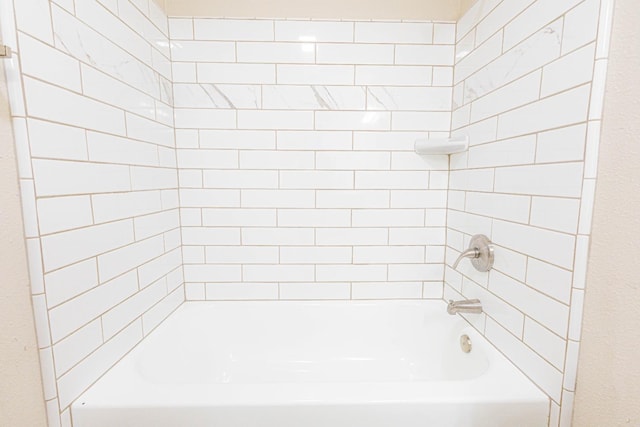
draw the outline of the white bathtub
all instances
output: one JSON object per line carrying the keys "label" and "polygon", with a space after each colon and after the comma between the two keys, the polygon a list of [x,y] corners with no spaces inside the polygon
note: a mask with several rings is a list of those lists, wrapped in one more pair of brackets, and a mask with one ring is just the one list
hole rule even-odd
{"label": "white bathtub", "polygon": [[[507,427],[546,426],[549,404],[547,397],[461,318],[447,315],[442,301],[308,302],[279,302],[194,302],[185,304],[74,403],[72,409],[74,427],[394,427],[503,426]],[[459,339],[462,334],[470,336],[474,347],[469,354],[461,350]]]}

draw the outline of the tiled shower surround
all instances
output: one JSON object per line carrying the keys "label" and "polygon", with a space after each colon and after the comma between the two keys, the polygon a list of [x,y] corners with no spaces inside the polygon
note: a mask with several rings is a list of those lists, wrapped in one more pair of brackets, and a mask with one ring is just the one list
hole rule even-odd
{"label": "tiled shower surround", "polygon": [[455,23],[405,23],[190,19],[171,19],[177,154],[179,173],[185,283],[187,299],[422,298],[441,298],[444,267],[448,156],[421,158],[413,152],[414,139],[448,135],[451,117]]}
{"label": "tiled shower surround", "polygon": [[[186,299],[286,299],[481,298],[486,314],[468,319],[552,399],[550,425],[570,425],[577,357],[611,11],[611,0],[479,0],[458,23],[167,18],[152,0],[0,0],[3,41],[18,51],[7,64],[19,164],[34,302],[50,426],[70,426],[69,404]],[[496,266],[489,274],[477,272],[464,260],[456,272],[449,267],[474,233],[486,233],[496,244]],[[452,156],[417,156],[412,149],[415,139],[450,135],[470,135],[470,151]]]}

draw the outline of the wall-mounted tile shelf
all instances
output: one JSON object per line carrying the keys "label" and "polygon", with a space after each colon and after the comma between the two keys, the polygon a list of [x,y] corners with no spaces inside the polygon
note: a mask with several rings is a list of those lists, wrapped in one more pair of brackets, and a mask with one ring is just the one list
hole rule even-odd
{"label": "wall-mounted tile shelf", "polygon": [[5,45],[1,45],[0,43],[0,58],[9,58],[12,56],[12,52],[11,48]]}
{"label": "wall-mounted tile shelf", "polygon": [[467,135],[461,136],[449,138],[425,139],[419,139],[415,141],[415,150],[417,154],[424,155],[449,155],[463,152],[468,150],[469,144],[469,138]]}

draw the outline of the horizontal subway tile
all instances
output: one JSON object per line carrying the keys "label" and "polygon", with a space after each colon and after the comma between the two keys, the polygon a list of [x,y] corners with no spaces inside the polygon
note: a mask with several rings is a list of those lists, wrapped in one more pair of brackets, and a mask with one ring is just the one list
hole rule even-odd
{"label": "horizontal subway tile", "polygon": [[354,85],[354,65],[297,65],[277,64],[277,84],[303,84],[326,85]]}
{"label": "horizontal subway tile", "polygon": [[490,193],[484,193],[468,192],[466,195],[466,210],[469,212],[494,218],[503,219],[516,222],[527,223],[529,219],[530,207],[530,198],[526,196],[520,196]]}
{"label": "horizontal subway tile", "polygon": [[[199,130],[199,144],[200,148],[231,149],[271,149],[276,147],[275,139],[276,131],[246,130]],[[197,144],[195,147],[188,148],[198,148]]]}
{"label": "horizontal subway tile", "polygon": [[278,226],[285,227],[348,227],[351,223],[351,211],[347,209],[306,209],[298,210],[278,209]]}
{"label": "horizontal subway tile", "polygon": [[[189,226],[182,226],[182,240],[184,245],[206,245],[215,242],[220,245],[239,245],[241,241],[241,233],[239,228],[224,228],[220,227],[216,228]],[[249,244],[249,242],[244,242],[245,244]]]}
{"label": "horizontal subway tile", "polygon": [[355,189],[429,189],[429,172],[397,171],[374,171],[370,172],[360,171],[356,171]]}
{"label": "horizontal subway tile", "polygon": [[361,150],[395,151],[393,152],[404,151],[414,153],[415,139],[427,138],[428,132],[404,132],[386,131],[384,132],[354,132],[354,150]]}
{"label": "horizontal subway tile", "polygon": [[352,263],[352,250],[348,247],[329,247],[325,246],[321,247],[315,246],[310,247],[298,246],[298,247],[293,246],[289,247],[282,247],[280,250],[280,264],[331,264]]}
{"label": "horizontal subway tile", "polygon": [[498,138],[506,138],[578,123],[586,120],[589,103],[589,86],[585,85],[541,100],[534,103],[503,114],[499,117],[498,132]]}
{"label": "horizontal subway tile", "polygon": [[589,83],[593,76],[593,62],[595,55],[595,43],[591,44],[568,55],[566,55],[547,65],[543,69],[543,76],[540,94],[544,97],[585,83]]}
{"label": "horizontal subway tile", "polygon": [[240,168],[245,169],[275,169],[279,170],[288,169],[308,170],[314,168],[314,153],[307,151],[266,151],[253,150],[249,151],[240,151]]}
{"label": "horizontal subway tile", "polygon": [[279,287],[280,289],[280,299],[289,300],[328,300],[337,299],[342,300],[349,299],[351,287],[350,283],[327,283],[319,284],[315,283],[281,283]]}
{"label": "horizontal subway tile", "polygon": [[248,246],[206,246],[206,262],[209,264],[277,264],[279,259],[278,247],[256,246]]}
{"label": "horizontal subway tile", "polygon": [[389,192],[384,190],[318,190],[316,193],[316,207],[321,208],[382,208],[389,207]]}
{"label": "horizontal subway tile", "polygon": [[355,22],[355,41],[369,43],[406,43],[429,44],[433,42],[433,23],[415,23],[405,22],[401,23],[379,22]]}
{"label": "horizontal subway tile", "polygon": [[[121,135],[125,133],[124,112],[106,104],[96,101],[75,93],[29,78],[24,78],[24,88],[28,111],[30,116],[47,120]],[[71,111],[75,112],[69,115]]]}
{"label": "horizontal subway tile", "polygon": [[177,163],[179,168],[190,169],[236,169],[238,166],[238,152],[233,150],[216,150],[194,149],[179,149],[177,152]]}
{"label": "horizontal subway tile", "polygon": [[202,213],[202,221],[205,226],[267,226],[276,226],[276,209],[204,209]]}
{"label": "horizontal subway tile", "polygon": [[582,175],[583,165],[580,163],[564,163],[559,164],[523,166],[500,168],[496,169],[495,174],[495,191],[499,192],[548,196],[580,197],[582,184]]}
{"label": "horizontal subway tile", "polygon": [[419,86],[413,87],[384,86],[380,87],[371,87],[367,88],[367,110],[380,110],[397,111],[401,110],[418,111],[447,111],[451,110],[451,88],[443,87],[425,87]]}
{"label": "horizontal subway tile", "polygon": [[492,240],[497,244],[505,247],[540,259],[565,268],[571,268],[573,261],[573,256],[575,241],[574,236],[524,225],[520,225],[501,221],[494,221],[493,227]]}
{"label": "horizontal subway tile", "polygon": [[164,253],[164,245],[162,236],[158,236],[138,242],[132,244],[101,255],[97,257],[100,281],[103,282],[107,281],[139,266]]}
{"label": "horizontal subway tile", "polygon": [[340,43],[342,44],[317,44],[316,62],[320,64],[394,64],[394,45],[374,44]]}
{"label": "horizontal subway tile", "polygon": [[444,276],[444,268],[443,264],[391,264],[389,267],[389,281],[412,281],[416,280],[421,281],[433,281],[442,280]]}
{"label": "horizontal subway tile", "polygon": [[53,341],[57,342],[72,332],[100,315],[112,307],[122,302],[123,300],[137,292],[137,283],[135,271],[133,271],[101,285],[82,295],[50,310],[49,314],[50,318],[50,323]]}
{"label": "horizontal subway tile", "polygon": [[241,265],[224,265],[205,264],[201,265],[183,265],[185,282],[240,282],[242,277]]}
{"label": "horizontal subway tile", "polygon": [[392,190],[390,208],[446,208],[447,194],[446,190]]}
{"label": "horizontal subway tile", "polygon": [[391,114],[387,112],[365,112],[339,111],[315,111],[315,129],[320,130],[389,130],[391,126]]}
{"label": "horizontal subway tile", "polygon": [[541,133],[539,133],[537,138],[536,159],[536,163],[571,161],[578,161],[583,160],[585,149],[585,136],[587,127],[584,123],[576,126],[567,127]]}
{"label": "horizontal subway tile", "polygon": [[43,259],[45,271],[50,271],[131,243],[134,241],[132,221],[127,220],[70,231],[48,236],[42,238]]}
{"label": "horizontal subway tile", "polygon": [[445,243],[446,228],[442,227],[412,228],[404,228],[400,227],[389,228],[389,244],[394,245],[426,245],[430,246],[435,245],[444,245]]}
{"label": "horizontal subway tile", "polygon": [[178,83],[173,85],[174,101],[175,108],[201,108],[224,109],[253,109],[260,108],[261,102],[261,88],[257,85],[200,83],[201,84],[184,84]]}
{"label": "horizontal subway tile", "polygon": [[552,198],[534,197],[532,201],[531,217],[530,221],[531,225],[537,226],[568,233],[576,233],[577,229],[579,215],[580,203],[577,199]]}
{"label": "horizontal subway tile", "polygon": [[395,64],[404,65],[419,65],[442,66],[454,66],[454,47],[447,45],[397,45],[395,48]]}
{"label": "horizontal subway tile", "polygon": [[234,84],[274,84],[276,81],[276,66],[272,64],[248,64],[226,63],[197,63],[197,80],[199,83]]}
{"label": "horizontal subway tile", "polygon": [[297,41],[320,42],[353,42],[353,23],[347,22],[337,22],[333,21],[329,22],[315,21],[275,20],[275,41]]}
{"label": "horizontal subway tile", "polygon": [[218,207],[240,207],[240,190],[218,189],[180,189],[180,203],[181,207],[201,207],[205,208]]}
{"label": "horizontal subway tile", "polygon": [[566,346],[566,341],[548,330],[529,318],[526,318],[524,332],[524,342],[536,351],[540,355],[555,366],[558,369],[562,370],[564,367],[565,352]]}
{"label": "horizontal subway tile", "polygon": [[330,150],[351,150],[352,146],[352,133],[348,131],[277,131],[277,148],[280,150],[315,150],[319,151]]}
{"label": "horizontal subway tile", "polygon": [[128,324],[142,315],[166,296],[166,284],[164,280],[160,280],[144,289],[132,297],[121,303],[102,316],[102,328],[105,338],[109,339],[121,330]]}
{"label": "horizontal subway tile", "polygon": [[242,190],[242,208],[312,208],[315,204],[315,194],[313,190]]}
{"label": "horizontal subway tile", "polygon": [[385,228],[326,228],[326,229],[316,229],[316,244],[324,246],[337,245],[345,246],[378,245],[383,245],[388,243],[388,230]]}
{"label": "horizontal subway tile", "polygon": [[182,62],[234,62],[236,58],[235,44],[232,42],[193,41],[182,40],[173,40],[171,43],[171,55],[173,61]]}
{"label": "horizontal subway tile", "polygon": [[530,164],[534,163],[536,147],[536,135],[527,135],[487,144],[477,145],[470,148],[468,154],[468,168],[474,168],[504,166]]}
{"label": "horizontal subway tile", "polygon": [[526,284],[537,290],[561,301],[566,304],[570,303],[571,286],[572,276],[570,271],[562,269],[535,259],[529,258],[527,266],[527,271]]}
{"label": "horizontal subway tile", "polygon": [[379,152],[371,152],[359,151],[339,153],[327,151],[316,153],[316,169],[339,170],[389,170],[391,161],[389,153]]}
{"label": "horizontal subway tile", "polygon": [[313,63],[315,59],[315,51],[316,47],[315,43],[277,43],[279,42],[271,43],[237,42],[237,61],[248,63]]}
{"label": "horizontal subway tile", "polygon": [[289,110],[364,110],[366,97],[364,88],[349,86],[323,86],[315,85],[311,86],[289,85],[271,85],[262,87],[262,107],[266,109]]}
{"label": "horizontal subway tile", "polygon": [[447,112],[403,112],[394,111],[392,114],[391,130],[399,130],[418,131],[422,130],[429,131],[448,131],[451,123],[451,113]]}
{"label": "horizontal subway tile", "polygon": [[562,385],[562,373],[541,357],[534,352],[520,340],[508,332],[492,320],[487,318],[487,323],[485,331],[487,338],[496,346],[502,349],[503,353],[529,377],[535,379],[535,383],[546,393],[556,401],[560,401],[560,397]]}
{"label": "horizontal subway tile", "polygon": [[272,245],[285,246],[312,245],[314,242],[314,230],[311,228],[265,228],[244,228],[242,231],[242,243],[245,245]]}
{"label": "horizontal subway tile", "polygon": [[238,112],[238,128],[245,129],[258,129],[289,130],[296,130],[313,129],[314,123],[313,111],[277,111],[255,110],[242,110]]}
{"label": "horizontal subway tile", "polygon": [[314,265],[243,265],[243,279],[247,281],[280,282],[291,282],[312,281],[314,278]]}
{"label": "horizontal subway tile", "polygon": [[134,192],[129,192],[105,194],[91,194],[94,220],[98,223],[127,218],[159,211],[162,209],[161,202],[161,197],[158,191],[138,191]]}
{"label": "horizontal subway tile", "polygon": [[274,39],[273,22],[268,20],[210,19],[195,18],[193,22],[194,39],[198,40],[259,41],[270,41]]}
{"label": "horizontal subway tile", "polygon": [[431,85],[433,68],[429,66],[379,66],[357,65],[355,72],[355,85],[386,86],[427,86]]}
{"label": "horizontal subway tile", "polygon": [[189,18],[169,18],[168,21],[170,38],[173,40],[189,40],[193,39],[193,19]]}
{"label": "horizontal subway tile", "polygon": [[53,307],[78,295],[98,285],[98,272],[95,258],[73,264],[69,266],[49,273],[45,275],[45,279],[47,303],[49,307]]}
{"label": "horizontal subway tile", "polygon": [[352,286],[352,295],[353,299],[371,299],[375,300],[382,299],[418,299],[422,298],[422,282],[404,282],[378,283],[372,282],[374,283],[354,283]]}
{"label": "horizontal subway tile", "polygon": [[244,170],[202,170],[203,178],[203,186],[206,188],[248,188],[259,189],[278,188],[278,171]]}
{"label": "horizontal subway tile", "polygon": [[45,234],[77,228],[93,224],[91,201],[90,196],[77,196],[73,197],[60,197],[40,199],[37,201],[38,213],[38,220],[41,234]]}
{"label": "horizontal subway tile", "polygon": [[364,247],[357,247],[353,249],[353,262],[357,264],[386,264],[409,263],[420,263],[424,262],[425,256],[425,248],[418,246],[368,246]]}
{"label": "horizontal subway tile", "polygon": [[63,407],[69,406],[84,391],[100,377],[100,375],[108,370],[142,339],[142,329],[140,321],[133,323],[103,345],[59,379],[58,380],[58,388],[59,404]]}
{"label": "horizontal subway tile", "polygon": [[278,283],[233,283],[229,284],[225,283],[205,283],[206,300],[270,300],[278,299]]}
{"label": "horizontal subway tile", "polygon": [[232,129],[236,127],[236,117],[240,112],[232,110],[198,109],[175,108],[175,124],[177,128],[212,129]]}
{"label": "horizontal subway tile", "polygon": [[316,266],[316,281],[321,282],[339,282],[348,281],[357,282],[380,281],[386,281],[387,275],[387,265],[339,265],[320,265]]}
{"label": "horizontal subway tile", "polygon": [[354,210],[352,214],[352,227],[390,227],[409,226],[419,227],[424,225],[424,210],[416,209],[364,209],[360,210]]}
{"label": "horizontal subway tile", "polygon": [[280,171],[280,188],[285,189],[349,189],[353,188],[354,178],[353,172],[341,171]]}

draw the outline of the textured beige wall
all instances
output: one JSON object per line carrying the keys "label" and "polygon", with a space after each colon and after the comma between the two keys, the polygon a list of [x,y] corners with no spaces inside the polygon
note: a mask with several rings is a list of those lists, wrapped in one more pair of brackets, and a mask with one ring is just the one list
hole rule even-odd
{"label": "textured beige wall", "polygon": [[637,0],[616,0],[604,115],[590,261],[588,276],[574,418],[574,426],[640,426],[640,277],[638,263],[640,259],[640,56],[640,33],[637,26],[640,21],[640,6]]}
{"label": "textured beige wall", "polygon": [[30,286],[27,270],[26,257],[13,138],[9,115],[4,71],[0,65],[0,426],[25,427],[35,427],[46,426],[46,419],[34,323],[30,295]]}
{"label": "textured beige wall", "polygon": [[441,20],[452,21],[457,19],[475,0],[327,0],[320,1],[312,0],[236,0],[232,1],[224,0],[158,0],[159,3],[164,3],[169,16],[214,16],[237,17],[282,18],[314,18],[337,19],[404,19],[427,20]]}

